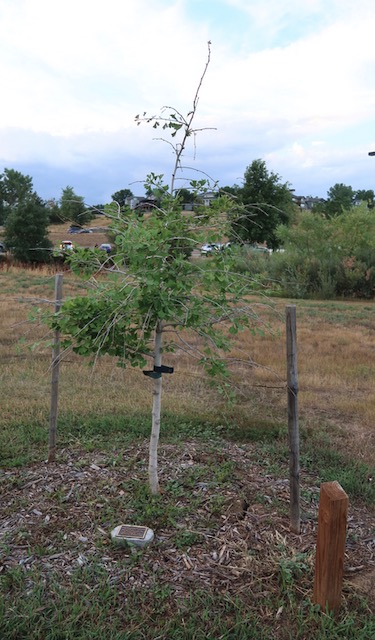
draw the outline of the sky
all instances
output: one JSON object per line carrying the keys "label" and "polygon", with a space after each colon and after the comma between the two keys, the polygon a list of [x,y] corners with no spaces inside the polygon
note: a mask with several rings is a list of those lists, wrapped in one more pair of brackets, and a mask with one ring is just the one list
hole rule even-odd
{"label": "sky", "polygon": [[169,132],[155,131],[151,125],[135,123],[135,114],[158,115],[163,106],[173,107],[186,116],[191,111],[193,100],[207,60],[209,40],[211,57],[201,88],[194,125],[200,131],[188,141],[178,185],[186,187],[190,179],[199,179],[206,174],[221,186],[241,185],[246,168],[258,157],[299,195],[325,197],[330,187],[341,182],[356,189],[375,189],[375,158],[367,156],[375,147],[375,0],[177,0],[0,0],[0,173],[8,167],[32,176],[35,191],[44,199],[59,198],[67,184],[90,205],[109,202],[114,192],[127,187],[136,195],[144,195],[143,181],[150,172],[163,175],[169,184],[174,161],[171,139],[159,140]]}

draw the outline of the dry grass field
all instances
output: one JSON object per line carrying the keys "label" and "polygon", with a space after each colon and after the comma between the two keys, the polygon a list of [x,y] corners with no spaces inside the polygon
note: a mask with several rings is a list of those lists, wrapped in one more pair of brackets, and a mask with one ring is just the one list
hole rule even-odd
{"label": "dry grass field", "polygon": [[[57,463],[46,465],[51,379],[51,349],[45,328],[29,320],[36,308],[53,308],[55,274],[52,267],[29,271],[9,267],[0,271],[0,369],[1,391],[0,438],[0,489],[3,508],[0,519],[0,637],[4,640],[205,640],[210,637],[225,640],[328,640],[371,640],[375,634],[375,554],[372,470],[375,465],[375,426],[374,303],[355,301],[296,301],[301,441],[302,520],[300,536],[289,531],[286,378],[285,306],[294,301],[253,297],[261,333],[240,333],[233,345],[233,358],[251,357],[256,365],[236,364],[231,374],[236,401],[228,404],[183,352],[165,356],[165,363],[176,367],[173,376],[164,376],[160,468],[162,495],[152,500],[147,490],[147,440],[150,428],[151,382],[137,369],[119,369],[109,357],[99,358],[93,368],[73,353],[65,353],[60,368]],[[342,606],[337,618],[317,613],[311,604],[320,481],[338,479],[350,496],[350,505]],[[155,543],[143,552],[111,546],[108,533],[120,522],[150,525],[156,532]],[[64,298],[83,291],[83,284],[68,272],[64,273]],[[94,233],[68,237],[90,240]]]}
{"label": "dry grass field", "polygon": [[[344,452],[350,451],[353,458],[375,465],[375,375],[374,304],[367,302],[333,302],[297,301],[297,324],[300,420],[305,430],[313,432],[324,425],[331,442]],[[262,425],[265,429],[286,424],[286,383],[285,310],[286,300],[268,301],[253,299],[262,330],[261,335],[243,332],[236,338],[231,356],[238,358],[251,358],[258,366],[237,365],[233,372],[233,382],[238,397],[235,405],[229,407],[214,390],[210,388],[202,373],[182,352],[168,356],[168,362],[175,367],[175,375],[165,378],[163,404],[165,410],[179,415],[192,414],[203,418],[214,414],[223,420],[232,420],[240,430]],[[54,269],[28,272],[11,268],[6,272],[0,272],[1,307],[0,361],[4,372],[2,376],[2,411],[0,423],[28,416],[40,417],[48,412],[50,376],[50,351],[42,342],[31,351],[27,347],[37,342],[45,330],[28,321],[29,312],[36,306],[52,305],[54,289]],[[66,354],[61,368],[60,389],[61,411],[71,411],[78,415],[146,410],[150,404],[149,383],[138,370],[117,369],[114,361],[105,357],[98,360],[93,368],[73,354]],[[81,289],[84,285],[67,272],[64,276],[64,296],[68,297]],[[82,234],[74,237],[88,239],[93,234]]]}

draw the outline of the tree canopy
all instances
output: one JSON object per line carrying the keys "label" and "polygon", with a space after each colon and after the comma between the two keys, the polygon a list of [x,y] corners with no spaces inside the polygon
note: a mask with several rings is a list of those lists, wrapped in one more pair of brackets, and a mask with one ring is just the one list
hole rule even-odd
{"label": "tree canopy", "polygon": [[10,212],[32,194],[33,190],[32,177],[23,174],[17,170],[5,168],[3,174],[0,174],[0,223],[3,224]]}
{"label": "tree canopy", "polygon": [[294,209],[289,183],[282,183],[279,175],[267,169],[265,161],[256,158],[246,169],[243,186],[236,189],[235,195],[243,206],[239,216],[233,221],[233,230],[234,236],[251,243],[260,242],[266,242],[269,248],[277,248],[279,241],[275,233],[277,227],[281,224],[288,224]]}
{"label": "tree canopy", "polygon": [[193,190],[189,189],[183,187],[176,190],[176,195],[179,199],[182,204],[187,203],[193,203],[195,199],[195,195]]}
{"label": "tree canopy", "polygon": [[358,190],[355,192],[355,196],[356,200],[366,202],[370,204],[374,202],[374,196],[375,198],[374,190],[372,189],[361,189],[363,190]]}
{"label": "tree canopy", "polygon": [[83,225],[90,221],[93,216],[92,211],[85,206],[83,197],[76,194],[71,186],[67,186],[62,190],[62,194],[60,202],[60,212],[62,219],[76,223],[79,225]]}
{"label": "tree canopy", "polygon": [[124,207],[126,203],[126,199],[132,197],[133,195],[132,191],[129,189],[124,189],[117,191],[111,195],[112,200],[116,202],[121,206],[119,207]]}
{"label": "tree canopy", "polygon": [[353,204],[356,196],[356,194],[352,187],[341,183],[337,183],[329,189],[327,193],[327,200],[324,207],[324,213],[329,217],[341,214],[345,211],[349,211]]}
{"label": "tree canopy", "polygon": [[17,205],[13,207],[6,220],[5,231],[5,242],[10,248],[15,259],[24,262],[31,263],[44,262],[49,260],[50,256],[50,249],[52,245],[48,238],[48,231],[49,217],[48,212],[42,201],[35,192],[26,198],[22,199]]}
{"label": "tree canopy", "polygon": [[60,208],[58,202],[53,198],[51,198],[45,202],[45,204],[48,214],[49,218],[49,222],[52,224],[60,224],[64,222],[64,221],[61,215]]}

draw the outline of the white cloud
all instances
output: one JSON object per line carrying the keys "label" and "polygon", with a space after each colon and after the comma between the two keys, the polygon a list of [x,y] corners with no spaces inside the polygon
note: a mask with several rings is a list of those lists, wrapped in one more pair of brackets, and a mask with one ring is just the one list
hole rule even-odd
{"label": "white cloud", "polygon": [[[123,2],[119,0],[109,0],[105,3],[94,0],[57,0],[52,3],[45,0],[35,0],[31,2],[6,2],[1,15],[0,29],[2,57],[0,71],[7,87],[8,101],[2,108],[2,125],[23,126],[63,135],[93,128],[112,130],[120,127],[134,114],[135,102],[139,108],[153,104],[156,92],[158,107],[160,94],[169,99],[187,85],[194,72],[194,65],[202,51],[202,46],[192,49],[192,38],[200,38],[202,44],[206,43],[199,27],[193,35],[185,24],[178,4],[168,6],[161,2]],[[190,46],[189,66],[181,67],[180,47],[184,51],[183,62],[187,62],[186,52]]]}
{"label": "white cloud", "polygon": [[[286,180],[308,180],[312,170],[327,175],[328,164],[344,166],[354,154],[366,154],[363,144],[375,145],[375,130],[372,124],[375,107],[375,48],[373,44],[375,13],[372,0],[294,0],[215,0],[200,18],[195,17],[188,0],[109,0],[105,3],[94,0],[0,0],[0,72],[4,94],[0,107],[1,161],[7,166],[21,162],[44,162],[50,165],[81,167],[99,163],[101,158],[120,158],[129,173],[141,172],[152,162],[168,163],[171,149],[152,141],[153,129],[134,126],[134,115],[144,110],[155,114],[164,103],[175,106],[185,112],[189,111],[197,84],[206,60],[208,38],[212,39],[212,60],[202,88],[196,125],[218,128],[216,132],[203,132],[198,139],[197,160],[209,163],[208,172],[216,172],[228,183],[238,177],[255,157],[265,157]],[[213,19],[222,15],[222,26],[230,9],[238,15],[238,28],[222,36]],[[354,132],[361,130],[361,137],[353,144]],[[189,150],[187,160],[192,161],[193,151]]]}

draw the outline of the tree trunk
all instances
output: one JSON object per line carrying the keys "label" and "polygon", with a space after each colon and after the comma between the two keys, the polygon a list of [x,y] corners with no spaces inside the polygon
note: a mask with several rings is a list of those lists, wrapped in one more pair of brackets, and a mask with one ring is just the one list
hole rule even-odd
{"label": "tree trunk", "polygon": [[[162,387],[162,377],[154,379],[152,418],[152,426],[149,450],[149,481],[151,493],[155,495],[159,493],[158,469],[158,446],[160,430],[161,399]],[[160,367],[162,362],[161,350],[162,346],[162,322],[158,321],[156,326],[155,335],[155,345],[154,364],[156,367]]]}

